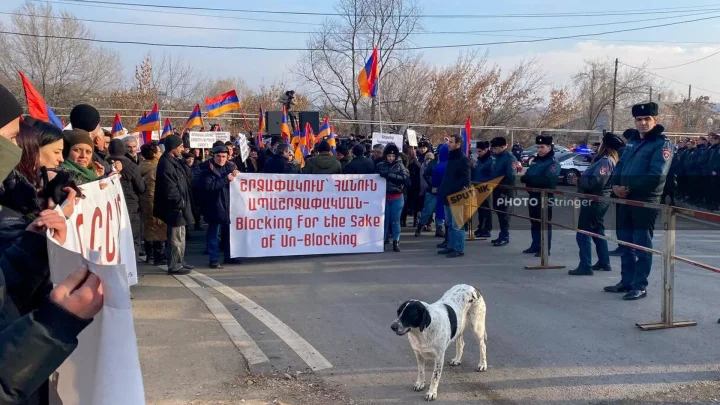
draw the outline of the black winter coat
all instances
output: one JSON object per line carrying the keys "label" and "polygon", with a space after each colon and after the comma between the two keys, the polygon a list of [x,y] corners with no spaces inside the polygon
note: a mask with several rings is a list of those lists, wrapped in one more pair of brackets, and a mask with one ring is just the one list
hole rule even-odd
{"label": "black winter coat", "polygon": [[448,196],[468,188],[471,180],[471,164],[470,160],[463,152],[461,148],[449,151],[449,159],[447,163],[445,174],[439,190],[439,197],[444,205],[449,205],[447,197]]}
{"label": "black winter coat", "polygon": [[301,172],[299,165],[290,162],[286,160],[283,156],[279,155],[274,155],[265,162],[264,169],[264,173],[287,174],[300,174]]}
{"label": "black winter coat", "polygon": [[34,218],[41,210],[40,201],[38,198],[37,191],[33,185],[21,174],[17,170],[13,170],[3,182],[0,191],[0,205],[7,207],[24,215],[29,216]]}
{"label": "black winter coat", "polygon": [[406,187],[409,179],[409,173],[407,169],[399,159],[390,164],[386,161],[381,161],[377,166],[378,175],[386,179],[386,194],[402,194]]}
{"label": "black winter coat", "polygon": [[190,186],[190,182],[184,169],[181,162],[167,152],[161,156],[158,165],[156,179],[156,189],[154,200],[153,215],[164,222],[171,227],[181,227],[193,222],[191,203]]}
{"label": "black winter coat", "polygon": [[376,173],[376,169],[375,164],[371,159],[363,156],[356,156],[350,161],[344,169],[343,174],[372,174]]}
{"label": "black winter coat", "polygon": [[108,159],[115,161],[120,161],[122,165],[121,177],[120,180],[129,214],[138,213],[140,210],[140,195],[144,194],[146,190],[146,185],[143,179],[138,165],[134,164],[131,160],[124,156],[112,156]]}
{"label": "black winter coat", "polygon": [[212,161],[206,161],[201,166],[200,181],[202,185],[202,212],[203,216],[208,223],[219,224],[229,224],[229,194],[229,181],[227,175],[238,169],[233,162],[227,162],[222,168]]}
{"label": "black winter coat", "polygon": [[[52,288],[49,276],[46,236],[26,231],[7,248],[3,250],[0,262],[0,336],[0,404],[24,404],[31,405],[47,403],[47,379],[69,356],[78,345],[77,336],[91,321],[81,320],[46,299]],[[44,394],[38,391],[44,389]]]}

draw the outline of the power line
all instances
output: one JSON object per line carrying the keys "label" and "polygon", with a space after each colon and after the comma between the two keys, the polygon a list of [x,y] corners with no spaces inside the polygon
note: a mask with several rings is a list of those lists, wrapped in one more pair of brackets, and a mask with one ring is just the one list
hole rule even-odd
{"label": "power line", "polygon": [[[274,33],[283,34],[312,34],[317,31],[296,31],[264,29],[231,28],[221,27],[195,26],[164,24],[142,23],[113,21],[109,20],[85,19],[75,17],[59,16],[52,16],[11,12],[0,12],[0,14],[7,15],[44,18],[48,19],[65,20],[128,26],[140,26],[160,28],[191,29],[217,31],[246,32]],[[684,15],[637,20],[606,22],[600,23],[560,26],[506,29],[486,30],[450,31],[421,31],[411,33],[407,32],[399,34],[428,35],[463,35],[508,32],[534,31],[579,28],[626,24],[689,17],[706,14],[706,11],[701,13],[685,14]],[[715,10],[720,11],[720,8]]]}
{"label": "power line", "polygon": [[653,70],[662,70],[675,68],[685,66],[699,62],[703,60],[708,59],[717,55],[720,54],[720,51],[719,51],[712,54],[692,61],[677,65],[664,67],[656,68],[650,68]]}
{"label": "power line", "polygon": [[[653,72],[648,71],[647,69],[634,66],[626,64],[622,62],[617,62],[624,66],[638,70],[668,81],[685,86],[690,86],[690,84],[685,83],[672,79],[662,76]],[[720,93],[694,86],[697,89],[711,94],[720,95]]]}
{"label": "power line", "polygon": [[[693,6],[670,8],[658,12],[659,8],[652,11],[645,9],[610,11],[566,13],[541,13],[519,14],[399,14],[392,17],[442,18],[462,19],[473,18],[549,18],[572,17],[589,17],[640,14],[644,15],[653,14],[666,14],[686,12],[691,10],[698,11],[706,11],[709,5]],[[338,16],[346,14],[328,12],[294,11],[221,8],[171,5],[95,0],[66,0],[73,3],[92,4],[103,4],[170,9],[197,10],[202,11],[216,11],[246,13],[263,14],[298,15],[311,16]],[[359,17],[372,17],[372,14],[358,14]]]}
{"label": "power line", "polygon": [[[105,40],[88,38],[32,34],[7,31],[0,31],[3,34],[50,39],[64,39],[91,42],[121,44],[139,45],[165,47],[211,49],[234,50],[284,51],[328,51],[333,52],[333,49],[321,48],[279,48],[244,46],[216,45],[169,44],[139,41]],[[482,46],[514,44],[525,43],[535,43],[574,38],[591,37],[615,33],[636,31],[696,22],[720,18],[720,14],[710,17],[706,17],[690,20],[640,27],[594,33],[570,35],[554,37],[532,39],[465,44],[436,45],[408,47],[400,48],[404,50],[448,49],[476,47]],[[358,51],[371,51],[371,49],[355,49]]]}

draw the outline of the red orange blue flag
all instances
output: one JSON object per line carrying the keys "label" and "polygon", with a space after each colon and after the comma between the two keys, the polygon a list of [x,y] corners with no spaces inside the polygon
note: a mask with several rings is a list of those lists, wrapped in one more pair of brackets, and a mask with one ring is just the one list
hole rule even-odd
{"label": "red orange blue flag", "polygon": [[334,131],[334,126],[331,125],[330,134],[328,137],[328,143],[330,146],[331,150],[334,156],[336,153],[336,135]]}
{"label": "red orange blue flag", "polygon": [[116,113],[111,131],[111,135],[113,139],[117,136],[122,135],[124,134],[124,130],[119,113]]}
{"label": "red orange blue flag", "polygon": [[195,126],[203,127],[204,125],[202,118],[201,110],[199,104],[196,104],[191,113],[187,121],[182,130],[182,132]]}
{"label": "red orange blue flag", "polygon": [[240,110],[241,106],[240,102],[235,90],[232,90],[214,97],[206,98],[205,103],[208,117],[217,117],[226,112],[237,110]]}
{"label": "red orange blue flag", "polygon": [[23,86],[25,92],[28,109],[28,114],[33,118],[50,123],[62,129],[64,126],[60,119],[56,115],[40,94],[26,77],[22,71],[17,71],[20,75]]}
{"label": "red orange blue flag", "polygon": [[323,123],[319,129],[319,133],[316,138],[317,139],[321,140],[326,138],[330,136],[331,131],[331,127],[329,121],[329,117],[326,117]]}
{"label": "red orange blue flag", "polygon": [[162,133],[161,138],[165,138],[165,137],[173,134],[174,133],[173,128],[169,119],[170,118],[166,118],[163,129]]}
{"label": "red orange blue flag", "polygon": [[141,118],[137,128],[136,127],[136,132],[160,131],[160,118],[157,103],[153,105],[153,108],[150,113],[145,116]]}
{"label": "red orange blue flag", "polygon": [[461,131],[461,135],[463,139],[462,150],[465,155],[470,156],[471,152],[470,144],[471,136],[471,126],[470,117],[468,117],[465,123],[465,127]]}
{"label": "red orange blue flag", "polygon": [[259,124],[258,133],[256,137],[256,144],[259,149],[263,149],[264,147],[263,137],[262,136],[265,130],[266,124],[265,116],[263,110],[262,105],[260,105],[259,110]]}
{"label": "red orange blue flag", "polygon": [[283,106],[282,114],[282,118],[280,130],[283,139],[286,143],[290,144],[291,138],[291,132],[290,128],[288,124],[288,120],[286,108]]}
{"label": "red orange blue flag", "polygon": [[378,68],[378,48],[375,47],[370,57],[359,74],[358,81],[361,97],[376,97],[378,76],[379,75]]}

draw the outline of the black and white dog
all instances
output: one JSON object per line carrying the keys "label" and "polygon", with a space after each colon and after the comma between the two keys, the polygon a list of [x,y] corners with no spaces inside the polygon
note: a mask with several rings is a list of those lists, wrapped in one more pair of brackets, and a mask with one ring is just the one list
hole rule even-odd
{"label": "black and white dog", "polygon": [[456,342],[456,357],[450,361],[450,365],[455,366],[460,365],[464,347],[463,333],[469,318],[480,347],[480,359],[476,371],[487,371],[486,350],[487,334],[485,324],[486,306],[483,298],[478,290],[468,285],[456,285],[447,291],[438,302],[431,304],[416,300],[405,301],[397,310],[398,317],[390,328],[399,336],[407,334],[412,348],[415,353],[418,366],[418,376],[413,390],[420,391],[425,388],[425,362],[429,360],[435,361],[429,388],[425,396],[426,401],[431,401],[437,398],[437,390],[443,367],[446,349],[453,340]]}

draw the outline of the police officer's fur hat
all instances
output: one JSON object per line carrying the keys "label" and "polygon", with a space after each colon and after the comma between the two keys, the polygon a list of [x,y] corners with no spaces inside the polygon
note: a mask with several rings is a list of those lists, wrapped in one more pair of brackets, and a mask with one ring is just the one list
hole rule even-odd
{"label": "police officer's fur hat", "polygon": [[422,140],[418,142],[418,147],[425,147],[429,148],[430,147],[430,143],[429,142],[425,140]]}
{"label": "police officer's fur hat", "polygon": [[491,147],[497,147],[506,146],[507,144],[507,142],[505,138],[503,137],[494,137],[490,142]]}
{"label": "police officer's fur hat", "polygon": [[624,140],[620,137],[616,135],[611,132],[606,132],[603,137],[603,143],[607,149],[608,148],[618,150],[625,146]]}
{"label": "police officer's fur hat", "polygon": [[659,108],[658,104],[654,102],[649,102],[651,103],[637,104],[632,107],[632,113],[633,117],[657,116],[659,112]]}
{"label": "police officer's fur hat", "polygon": [[540,135],[536,137],[535,144],[538,145],[545,145],[552,146],[553,142],[552,136],[546,135]]}
{"label": "police officer's fur hat", "polygon": [[400,152],[397,146],[393,143],[388,143],[385,147],[383,151],[383,155],[384,157],[390,154],[392,154],[398,157],[400,156]]}
{"label": "police officer's fur hat", "polygon": [[486,141],[478,141],[476,144],[476,148],[479,149],[488,149],[490,146],[490,142]]}

